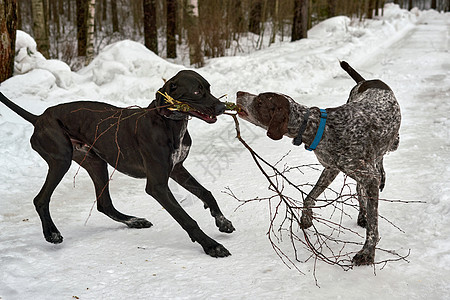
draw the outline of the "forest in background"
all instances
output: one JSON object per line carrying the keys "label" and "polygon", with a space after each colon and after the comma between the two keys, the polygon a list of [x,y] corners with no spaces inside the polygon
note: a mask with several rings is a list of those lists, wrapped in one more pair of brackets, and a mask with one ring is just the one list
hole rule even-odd
{"label": "forest in background", "polygon": [[[294,41],[307,37],[307,30],[322,20],[338,15],[344,15],[357,20],[375,17],[382,14],[385,2],[393,2],[382,0],[132,0],[0,0],[0,29],[2,36],[9,31],[10,41],[15,34],[10,32],[18,28],[28,33],[37,41],[39,51],[46,57],[62,60],[76,70],[89,63],[98,52],[107,45],[120,40],[129,39],[143,43],[151,50],[163,58],[175,59],[184,54],[188,65],[200,68],[204,63],[204,59],[229,55],[235,55],[248,49],[241,46],[242,39],[251,38],[251,49],[256,50],[280,41]],[[421,9],[434,8],[438,10],[449,11],[450,0],[395,0],[403,8],[410,9],[414,7]],[[6,54],[8,45],[2,37],[2,57]]]}

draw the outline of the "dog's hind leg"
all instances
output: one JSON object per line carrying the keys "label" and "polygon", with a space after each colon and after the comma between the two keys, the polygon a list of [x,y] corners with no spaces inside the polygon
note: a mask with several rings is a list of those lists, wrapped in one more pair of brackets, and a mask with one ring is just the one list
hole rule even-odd
{"label": "dog's hind leg", "polygon": [[[359,213],[357,223],[360,227],[366,228],[367,222],[366,212],[367,202],[367,196],[364,189],[360,183],[357,183],[357,190],[359,206]],[[383,164],[383,159],[382,159],[376,164],[376,168],[380,176],[380,181],[379,188],[380,192],[382,191],[385,185],[385,178],[386,178],[384,169]]]}
{"label": "dog's hind leg", "polygon": [[217,202],[211,192],[204,188],[201,184],[196,181],[193,177],[184,167],[180,162],[174,168],[170,175],[171,178],[173,179],[184,188],[196,196],[203,201],[205,209],[209,207],[211,214],[215,219],[216,226],[219,228],[219,231],[229,233],[233,232],[235,229],[232,224],[229,220],[225,218],[218,205]]}
{"label": "dog's hind leg", "polygon": [[34,199],[34,204],[41,221],[45,239],[49,242],[54,243],[61,243],[63,238],[51,218],[49,208],[49,203],[52,195],[55,189],[62,179],[70,167],[72,154],[72,147],[69,140],[59,128],[58,124],[46,124],[39,129],[39,125],[37,122],[34,134],[31,138],[31,142],[32,148],[40,154],[46,161],[49,168],[45,182],[39,193]]}
{"label": "dog's hind leg", "polygon": [[316,200],[332,182],[340,172],[338,169],[330,168],[325,168],[322,172],[317,182],[306,198],[303,203],[304,208],[303,209],[301,219],[301,228],[308,228],[312,225],[312,221],[313,217],[312,208],[314,205]]}
{"label": "dog's hind leg", "polygon": [[97,209],[115,221],[121,222],[132,228],[148,228],[152,226],[152,223],[145,219],[132,216],[126,215],[116,210],[112,202],[109,191],[109,180],[107,167],[107,163],[104,161],[93,152],[77,151],[73,151],[73,159],[82,167],[87,171],[94,184],[97,198]]}

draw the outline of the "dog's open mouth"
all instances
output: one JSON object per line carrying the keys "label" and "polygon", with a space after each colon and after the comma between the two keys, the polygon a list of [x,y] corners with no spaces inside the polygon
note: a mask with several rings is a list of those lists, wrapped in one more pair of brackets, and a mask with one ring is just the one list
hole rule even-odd
{"label": "dog's open mouth", "polygon": [[191,110],[187,113],[202,120],[208,123],[214,123],[217,121],[217,117],[215,116],[210,115],[202,113],[198,111],[194,110]]}
{"label": "dog's open mouth", "polygon": [[248,113],[246,112],[244,108],[241,104],[237,104],[238,109],[237,112],[238,116],[242,118],[244,118],[248,117]]}

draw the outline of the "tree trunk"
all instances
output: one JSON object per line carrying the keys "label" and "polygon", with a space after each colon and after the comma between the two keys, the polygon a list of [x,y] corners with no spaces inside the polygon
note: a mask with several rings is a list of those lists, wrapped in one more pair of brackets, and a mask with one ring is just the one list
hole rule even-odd
{"label": "tree trunk", "polygon": [[308,18],[308,4],[309,0],[294,0],[294,13],[291,42],[292,41],[294,41],[299,40],[303,38],[307,38]]}
{"label": "tree trunk", "polygon": [[233,33],[234,35],[237,33],[242,33],[244,30],[244,18],[242,8],[242,1],[240,0],[230,0],[230,20],[232,28]]}
{"label": "tree trunk", "polygon": [[50,49],[49,39],[47,33],[47,28],[45,20],[44,11],[44,4],[42,0],[32,0],[32,9],[33,27],[34,37],[37,44],[37,49],[44,57],[49,58],[49,47]]}
{"label": "tree trunk", "polygon": [[77,36],[78,52],[78,56],[86,56],[87,38],[87,21],[88,5],[88,0],[76,0],[76,4],[77,14],[76,12],[77,20]]}
{"label": "tree trunk", "polygon": [[57,1],[55,0],[53,0],[51,3],[52,10],[53,14],[53,21],[55,28],[56,26],[57,38],[58,38],[60,34],[60,28],[59,13],[57,5],[58,5]]}
{"label": "tree trunk", "polygon": [[145,46],[156,54],[158,54],[158,39],[157,34],[156,11],[156,0],[143,0],[144,24],[144,34]]}
{"label": "tree trunk", "polygon": [[330,18],[336,16],[336,1],[338,0],[328,0],[327,3],[327,17]]}
{"label": "tree trunk", "polygon": [[249,17],[249,31],[255,34],[259,35],[261,32],[261,27],[260,29],[262,14],[262,1],[260,0],[253,0]]}
{"label": "tree trunk", "polygon": [[275,42],[276,36],[276,34],[279,28],[279,0],[275,0],[275,4],[274,11],[272,15],[272,33],[271,38],[269,43],[271,44]]}
{"label": "tree trunk", "polygon": [[177,0],[167,0],[167,28],[166,32],[167,52],[167,58],[176,58],[177,55],[176,50],[176,29],[177,7]]}
{"label": "tree trunk", "polygon": [[86,45],[86,56],[85,65],[87,65],[93,60],[94,54],[94,37],[95,15],[95,0],[88,0],[88,14],[86,24],[87,28]]}
{"label": "tree trunk", "polygon": [[373,13],[375,6],[375,0],[368,0],[367,15],[366,14],[367,19],[372,19],[373,17]]}
{"label": "tree trunk", "polygon": [[0,0],[0,83],[7,79],[13,75],[14,67],[15,43],[16,38],[17,20],[17,7],[18,5],[17,0]]}
{"label": "tree trunk", "polygon": [[[117,1],[115,0],[111,0],[111,12],[112,18],[113,32],[119,32],[119,26],[117,10]],[[146,1],[148,0],[144,0],[144,2]]]}
{"label": "tree trunk", "polygon": [[204,60],[203,53],[201,48],[199,24],[198,19],[199,14],[198,13],[198,0],[189,0],[188,2],[189,4],[187,8],[187,14],[188,36],[189,50],[190,60],[190,64],[196,67],[202,67],[204,64]]}
{"label": "tree trunk", "polygon": [[431,0],[431,9],[432,9],[436,10],[437,8],[437,1],[435,0]]}
{"label": "tree trunk", "polygon": [[69,22],[71,21],[72,17],[72,8],[71,1],[68,1],[67,4],[67,17]]}
{"label": "tree trunk", "polygon": [[107,19],[107,0],[103,0],[102,7],[102,21],[106,21]]}

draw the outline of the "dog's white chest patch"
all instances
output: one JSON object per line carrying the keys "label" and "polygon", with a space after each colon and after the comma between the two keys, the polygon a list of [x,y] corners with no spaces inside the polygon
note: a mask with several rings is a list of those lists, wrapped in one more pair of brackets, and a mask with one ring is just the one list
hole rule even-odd
{"label": "dog's white chest patch", "polygon": [[181,144],[179,148],[175,150],[172,154],[172,159],[173,165],[175,165],[182,161],[187,157],[190,147],[185,145]]}

